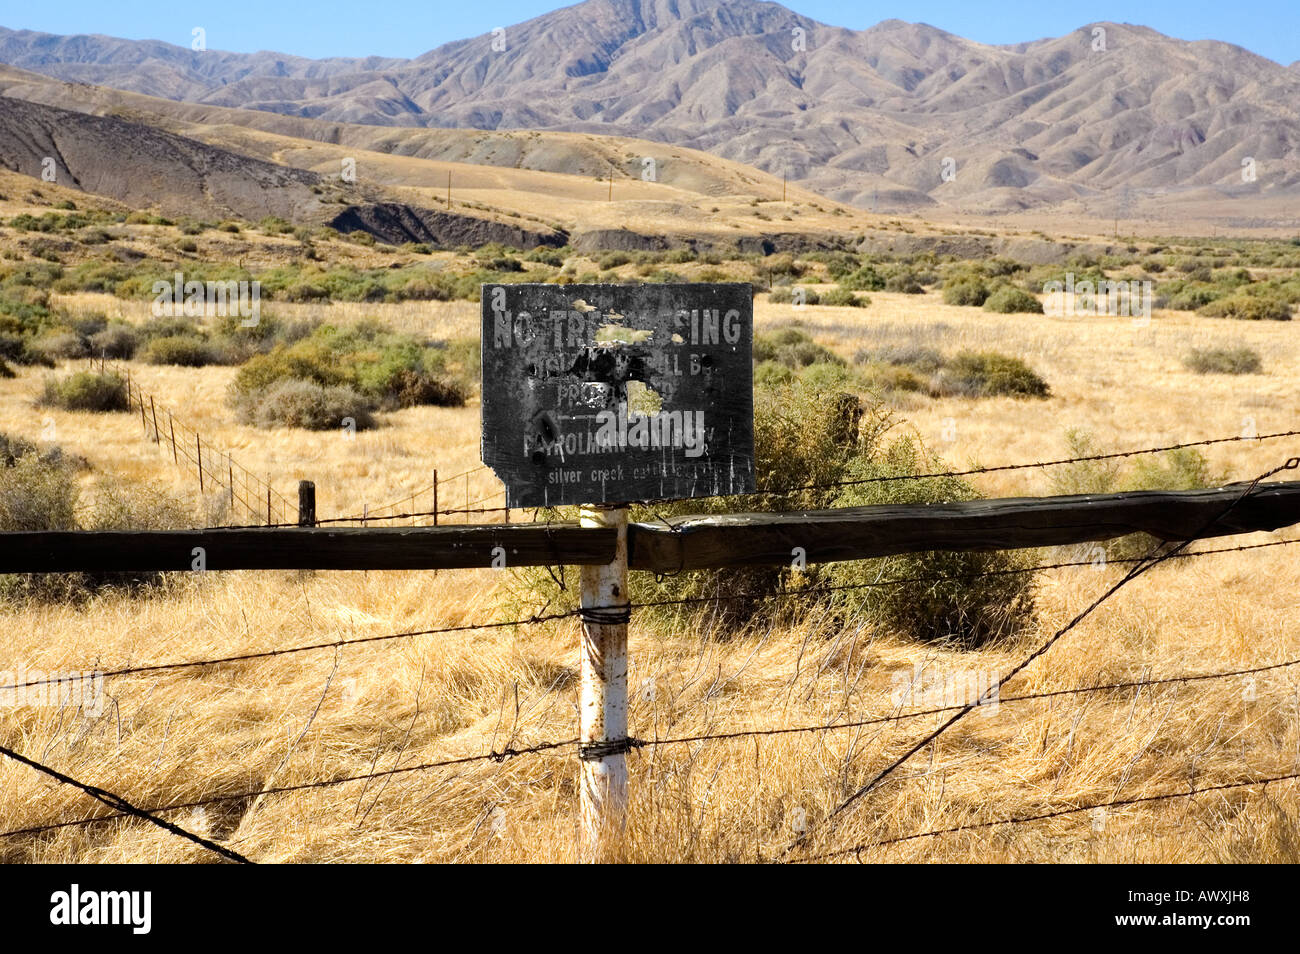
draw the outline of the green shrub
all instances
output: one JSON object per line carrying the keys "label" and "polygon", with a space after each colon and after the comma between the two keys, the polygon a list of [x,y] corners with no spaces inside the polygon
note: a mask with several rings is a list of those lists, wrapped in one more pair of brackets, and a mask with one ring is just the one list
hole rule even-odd
{"label": "green shrub", "polygon": [[12,441],[7,441],[8,450],[23,452],[12,456],[8,454],[0,458],[0,531],[34,531],[76,529],[77,484],[71,469],[60,462],[51,462],[42,458],[29,443],[25,448]]}
{"label": "green shrub", "polygon": [[156,365],[171,365],[189,367],[201,367],[216,363],[216,353],[212,346],[202,337],[195,335],[171,335],[153,338],[147,343],[143,351],[142,357],[145,362]]}
{"label": "green shrub", "polygon": [[1201,374],[1242,374],[1259,373],[1262,369],[1262,362],[1259,353],[1247,347],[1192,349],[1183,359],[1183,363],[1188,369]]}
{"label": "green shrub", "polygon": [[325,386],[313,381],[289,379],[279,381],[265,388],[240,395],[236,403],[236,411],[241,422],[264,428],[277,427],[294,427],[312,430],[325,430],[343,427],[348,421],[357,431],[371,428],[375,425],[373,402],[350,387],[337,385]]}
{"label": "green shrub", "polygon": [[115,324],[91,335],[89,339],[89,351],[92,356],[121,360],[129,360],[135,355],[139,342],[136,332],[129,325]]}
{"label": "green shrub", "polygon": [[615,251],[606,253],[602,255],[596,260],[599,268],[603,270],[607,270],[620,267],[629,264],[632,260],[628,253]]}
{"label": "green shrub", "polygon": [[987,311],[1006,314],[1011,313],[1032,313],[1039,314],[1043,313],[1042,305],[1036,297],[1007,283],[992,290],[983,304],[983,308]]}
{"label": "green shrub", "polygon": [[[835,602],[845,607],[850,622],[859,616],[896,635],[972,648],[1019,635],[1034,622],[1033,582],[1028,557],[1015,551],[974,552],[942,551],[830,564],[825,577],[831,586],[850,587],[834,594]],[[925,478],[864,483],[844,488],[833,502],[836,507],[883,505],[932,505],[974,500],[980,496],[971,485],[957,478]],[[846,480],[865,480],[883,477],[904,477],[943,470],[942,462],[930,457],[909,437],[895,441],[872,458],[859,458],[847,469]],[[911,581],[892,585],[869,585],[890,580]]]}
{"label": "green shrub", "polygon": [[961,351],[934,376],[931,393],[941,396],[987,397],[1000,395],[1045,398],[1050,395],[1050,389],[1046,382],[1020,359],[993,352],[981,352]]}
{"label": "green shrub", "polygon": [[1286,302],[1275,298],[1242,294],[1235,294],[1211,302],[1198,309],[1197,313],[1204,316],[1246,320],[1291,320],[1291,308]]}
{"label": "green shrub", "polygon": [[[720,634],[812,613],[826,615],[837,628],[867,621],[880,632],[914,638],[951,640],[973,645],[1017,631],[1032,620],[1031,578],[1027,572],[984,577],[988,570],[1021,569],[1018,556],[995,554],[922,554],[912,557],[807,567],[803,572],[787,567],[755,566],[683,573],[657,578],[637,573],[630,584],[633,602],[718,599],[643,609],[639,617],[653,626],[697,632],[707,627]],[[956,501],[974,498],[975,490],[955,480],[902,481],[845,488],[830,485],[856,477],[891,476],[943,469],[941,461],[927,459],[911,442],[883,442],[892,421],[880,405],[864,408],[856,397],[817,387],[778,363],[764,363],[755,374],[770,378],[755,389],[755,475],[759,494],[737,498],[707,498],[632,509],[632,520],[657,521],[677,515],[773,510],[791,511],[872,503]],[[572,590],[563,592],[540,570],[521,571],[530,599],[539,590],[557,604],[572,604]],[[942,577],[951,582],[902,584],[837,592],[824,589],[912,576]],[[791,487],[810,487],[793,493],[771,493]],[[795,598],[777,598],[781,591],[797,594]]]}
{"label": "green shrub", "polygon": [[837,307],[865,307],[871,304],[871,299],[865,296],[859,297],[852,291],[842,285],[831,289],[820,296],[820,304]]}
{"label": "green shrub", "polygon": [[61,379],[49,378],[45,384],[44,391],[39,400],[40,404],[72,411],[112,412],[129,410],[125,380],[115,373],[77,372]]}
{"label": "green shrub", "polygon": [[885,288],[886,281],[875,269],[872,265],[866,264],[839,279],[839,286],[850,291],[879,291]]}
{"label": "green shrub", "polygon": [[951,305],[979,307],[983,305],[989,296],[989,290],[986,284],[978,278],[971,277],[944,283],[943,298],[944,302]]}
{"label": "green shrub", "polygon": [[784,327],[769,333],[755,336],[753,347],[753,358],[756,363],[772,361],[793,369],[798,369],[820,362],[836,364],[844,364],[843,360],[823,346],[817,344],[803,331],[795,327]]}
{"label": "green shrub", "polygon": [[[1180,448],[1155,456],[1146,456],[1132,459],[1082,460],[1052,469],[1052,485],[1055,493],[1069,495],[1086,494],[1091,495],[1150,490],[1191,490],[1220,486],[1226,479],[1226,475],[1212,470],[1206,457],[1195,448]],[[1112,539],[1093,546],[1100,546],[1107,559],[1137,559],[1152,553],[1161,541],[1147,534],[1138,533]],[[1072,430],[1065,434],[1070,458],[1095,457],[1105,452],[1086,431]]]}

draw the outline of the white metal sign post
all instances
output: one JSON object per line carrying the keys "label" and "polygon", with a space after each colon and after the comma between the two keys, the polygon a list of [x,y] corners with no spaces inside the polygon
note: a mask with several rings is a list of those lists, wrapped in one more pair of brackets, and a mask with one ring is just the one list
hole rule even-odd
{"label": "white metal sign post", "polygon": [[624,830],[627,802],[627,635],[629,616],[627,545],[628,510],[622,506],[582,508],[580,522],[583,527],[616,529],[618,535],[614,561],[604,566],[581,567],[581,616],[583,629],[580,671],[580,808],[583,834],[582,851],[584,861],[612,861],[613,847]]}

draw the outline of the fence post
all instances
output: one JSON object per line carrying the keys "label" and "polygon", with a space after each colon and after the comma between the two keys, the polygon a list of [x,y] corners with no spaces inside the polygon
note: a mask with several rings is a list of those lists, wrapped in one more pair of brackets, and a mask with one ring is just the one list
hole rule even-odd
{"label": "fence post", "polygon": [[196,440],[197,464],[200,487],[201,494],[205,493],[201,443],[201,436],[197,433],[195,434]]}
{"label": "fence post", "polygon": [[178,454],[174,430],[174,420],[171,412],[168,410],[169,430],[174,460],[174,464],[178,465]]}
{"label": "fence post", "polygon": [[627,625],[630,616],[627,537],[628,517],[627,507],[587,505],[580,509],[580,525],[587,528],[612,528],[618,532],[614,561],[606,565],[581,567],[581,598],[582,638],[580,673],[580,732],[579,736],[581,832],[581,857],[584,862],[613,861],[615,844],[625,828],[627,801]]}
{"label": "fence post", "polygon": [[228,480],[230,507],[231,512],[234,513],[235,495],[235,491],[233,481],[233,460],[228,454]]}
{"label": "fence post", "polygon": [[271,526],[273,522],[272,511],[272,491],[269,485],[267,487],[267,525]]}
{"label": "fence post", "polygon": [[433,472],[433,504],[432,509],[434,526],[438,526],[438,473],[436,469]]}
{"label": "fence post", "polygon": [[315,487],[314,482],[300,479],[299,486],[299,515],[298,524],[302,527],[310,527],[316,524],[316,510]]}
{"label": "fence post", "polygon": [[154,431],[154,442],[159,443],[160,439],[157,421],[154,397],[150,394],[150,410]]}

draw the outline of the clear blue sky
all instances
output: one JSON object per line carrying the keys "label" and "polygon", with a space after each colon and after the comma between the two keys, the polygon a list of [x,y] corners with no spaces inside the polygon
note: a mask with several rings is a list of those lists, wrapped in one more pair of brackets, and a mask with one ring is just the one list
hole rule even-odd
{"label": "clear blue sky", "polygon": [[[291,3],[245,0],[209,0],[188,3],[154,0],[59,0],[55,2],[10,3],[0,14],[0,25],[62,34],[98,33],[134,39],[153,38],[189,47],[193,27],[206,29],[208,47],[243,52],[270,50],[312,57],[378,55],[412,57],[448,41],[484,34],[497,26],[507,26],[567,4],[548,0],[478,0],[452,3],[445,0],[299,0]],[[1300,60],[1300,0],[1131,0],[1127,2],[1054,3],[1047,0],[912,0],[888,3],[863,3],[850,0],[791,0],[786,6],[824,23],[860,29],[890,17],[924,23],[985,43],[1012,43],[1059,35],[1090,22],[1105,21],[1137,23],[1183,39],[1217,39],[1236,44],[1285,64]]]}

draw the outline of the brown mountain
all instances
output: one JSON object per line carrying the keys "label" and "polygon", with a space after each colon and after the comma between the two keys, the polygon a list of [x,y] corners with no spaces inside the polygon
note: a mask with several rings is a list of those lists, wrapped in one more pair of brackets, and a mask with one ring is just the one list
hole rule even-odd
{"label": "brown mountain", "polygon": [[860,32],[820,24],[774,3],[733,0],[588,0],[489,35],[447,44],[414,59],[306,59],[270,53],[235,54],[100,37],[68,37],[0,30],[0,61],[51,75],[217,106],[233,106],[338,122],[399,126],[561,130],[633,136],[706,150],[790,178],[836,199],[871,208],[915,208],[935,204],[960,210],[997,212],[1036,207],[1169,202],[1185,197],[1236,199],[1300,195],[1300,72],[1224,43],[1179,41],[1143,27],[1108,23],[1089,25],[1064,36],[1011,46],[986,46],[922,25],[890,20]]}

